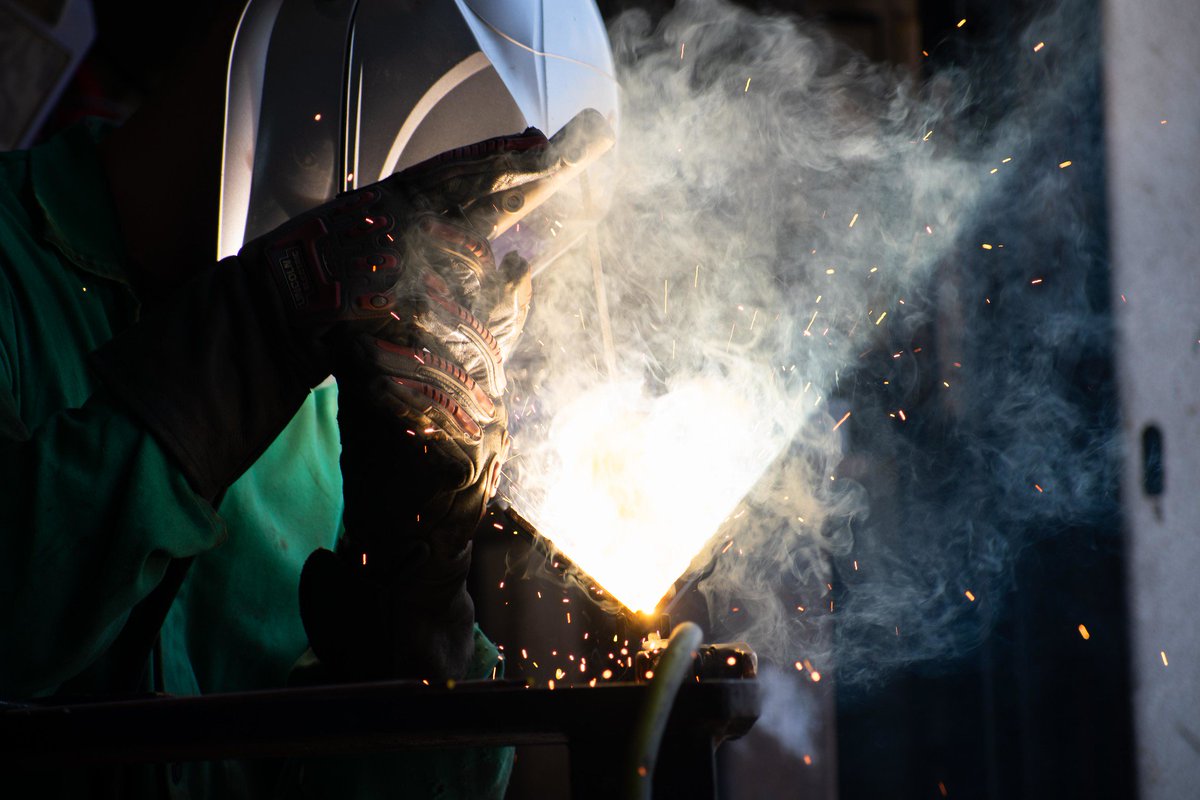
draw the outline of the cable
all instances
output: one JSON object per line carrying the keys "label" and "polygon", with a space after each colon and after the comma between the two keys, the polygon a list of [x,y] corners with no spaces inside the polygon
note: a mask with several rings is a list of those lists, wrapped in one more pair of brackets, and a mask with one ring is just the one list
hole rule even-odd
{"label": "cable", "polygon": [[676,697],[681,685],[690,673],[695,654],[702,641],[703,632],[696,623],[684,622],[675,627],[664,651],[657,664],[647,692],[646,702],[635,725],[626,784],[628,790],[624,795],[632,800],[649,800],[652,796],[654,771],[662,738]]}

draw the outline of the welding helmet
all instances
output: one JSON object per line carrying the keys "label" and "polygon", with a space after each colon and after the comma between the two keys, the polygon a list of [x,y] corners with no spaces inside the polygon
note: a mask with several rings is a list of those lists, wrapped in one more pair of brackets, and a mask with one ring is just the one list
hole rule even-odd
{"label": "welding helmet", "polygon": [[[582,109],[595,108],[617,128],[617,91],[609,42],[594,0],[439,0],[435,2],[397,2],[393,0],[249,0],[240,20],[229,59],[218,233],[218,259],[237,252],[242,244],[345,191],[369,184],[450,149],[535,126],[551,137]],[[556,201],[502,235],[494,244],[498,256],[516,249],[536,271],[563,251],[603,210],[608,182],[591,168],[587,174],[555,193]]]}

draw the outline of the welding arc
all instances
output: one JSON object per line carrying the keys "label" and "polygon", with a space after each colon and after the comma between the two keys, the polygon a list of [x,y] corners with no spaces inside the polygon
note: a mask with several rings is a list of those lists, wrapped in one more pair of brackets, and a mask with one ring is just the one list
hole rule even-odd
{"label": "welding arc", "polygon": [[628,778],[626,798],[642,800],[651,800],[653,791],[653,774],[662,738],[677,694],[684,681],[692,672],[693,660],[703,638],[703,631],[696,623],[684,622],[676,626],[672,632],[665,651],[655,667],[654,675],[648,687],[646,700],[635,726],[627,773]]}

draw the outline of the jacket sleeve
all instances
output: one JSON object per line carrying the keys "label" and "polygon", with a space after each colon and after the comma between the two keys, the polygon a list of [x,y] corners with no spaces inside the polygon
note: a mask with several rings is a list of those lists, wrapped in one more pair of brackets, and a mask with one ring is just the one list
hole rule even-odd
{"label": "jacket sleeve", "polygon": [[209,504],[199,498],[149,433],[101,394],[94,395],[82,408],[57,412],[31,433],[22,426],[10,388],[0,384],[0,697],[17,698],[44,696],[103,657],[137,603],[147,596],[162,578],[171,559],[192,556],[216,546],[225,536],[225,526]]}

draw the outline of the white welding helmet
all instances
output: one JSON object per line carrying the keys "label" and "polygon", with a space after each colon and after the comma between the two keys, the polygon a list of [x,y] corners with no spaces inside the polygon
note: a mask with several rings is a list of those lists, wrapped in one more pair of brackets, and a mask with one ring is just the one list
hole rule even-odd
{"label": "white welding helmet", "polygon": [[[584,108],[596,109],[617,128],[617,91],[609,42],[595,0],[250,0],[240,21],[229,62],[217,256],[233,255],[247,241],[347,190],[369,184],[446,150],[536,126],[550,137]],[[532,240],[553,238],[565,248],[561,222],[550,214],[542,231],[532,219],[495,242],[498,255],[517,248],[526,258],[554,258],[553,247],[534,254]],[[581,182],[585,203],[590,209],[603,204],[604,181]]]}

